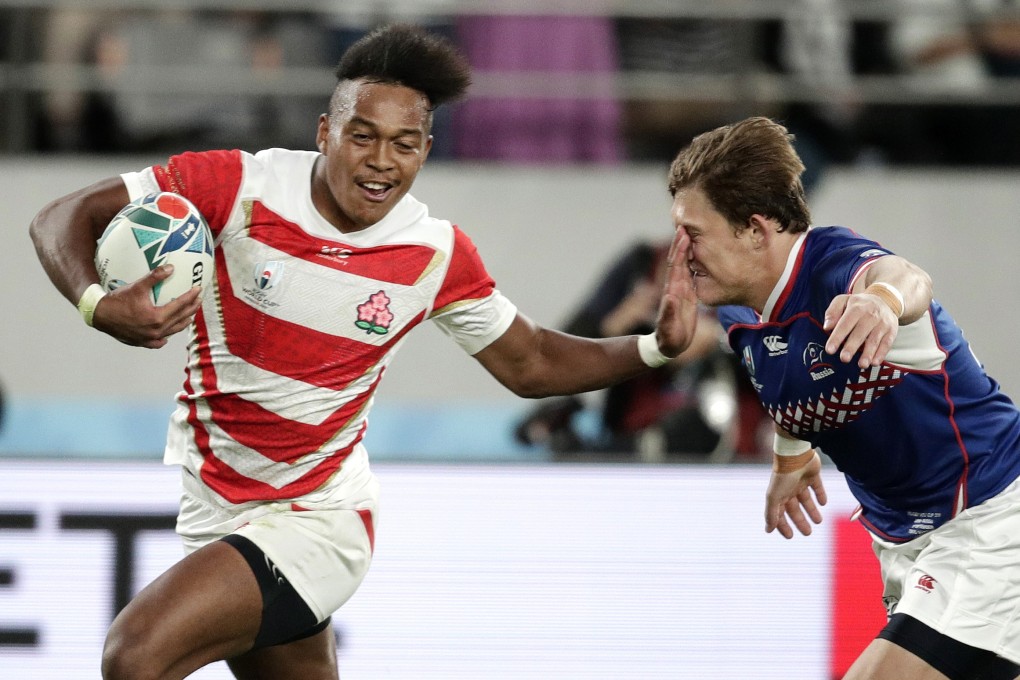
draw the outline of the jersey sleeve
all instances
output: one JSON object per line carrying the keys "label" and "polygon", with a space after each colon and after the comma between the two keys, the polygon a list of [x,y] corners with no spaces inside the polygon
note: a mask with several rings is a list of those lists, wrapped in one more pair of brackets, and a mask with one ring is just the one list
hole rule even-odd
{"label": "jersey sleeve", "polygon": [[226,151],[189,152],[172,156],[164,166],[154,166],[140,172],[121,175],[132,199],[157,191],[166,191],[176,193],[190,200],[204,216],[214,234],[218,234],[227,221],[235,203],[242,179],[242,168],[241,151]]}
{"label": "jersey sleeve", "polygon": [[516,316],[516,307],[496,290],[493,279],[487,272],[474,244],[462,230],[454,226],[454,243],[447,275],[436,297],[432,319],[443,331],[449,335],[468,353],[472,355],[483,349],[504,333]]}
{"label": "jersey sleeve", "polygon": [[814,268],[813,287],[817,290],[824,288],[831,297],[848,292],[859,275],[878,259],[893,253],[876,242],[860,236],[847,229],[838,229],[839,233],[832,238],[825,253],[819,258],[818,263]]}
{"label": "jersey sleeve", "polygon": [[517,314],[517,307],[497,290],[495,290],[485,298],[447,309],[443,314],[433,317],[433,320],[442,331],[453,338],[464,351],[471,355],[476,354],[501,336],[510,326]]}

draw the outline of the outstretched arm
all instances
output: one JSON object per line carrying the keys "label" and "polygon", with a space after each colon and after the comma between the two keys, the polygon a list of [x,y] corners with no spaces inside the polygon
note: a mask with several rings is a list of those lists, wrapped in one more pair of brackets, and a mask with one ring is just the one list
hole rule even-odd
{"label": "outstretched arm", "polygon": [[928,308],[932,300],[932,284],[930,276],[917,266],[898,256],[884,256],[877,260],[855,284],[851,293],[835,296],[825,314],[824,329],[831,332],[824,351],[831,355],[838,355],[841,361],[848,363],[859,350],[861,354],[858,363],[861,368],[879,364],[884,360],[896,337],[899,325],[907,325],[920,318]]}
{"label": "outstretched arm", "polygon": [[823,518],[817,505],[826,505],[827,498],[821,477],[821,460],[809,443],[795,439],[777,426],[773,469],[766,495],[765,521],[767,534],[777,529],[783,537],[789,539],[794,536],[791,524],[803,535],[811,535],[812,529],[808,519],[815,524],[819,524]]}
{"label": "outstretched arm", "polygon": [[[130,200],[127,190],[119,176],[99,182],[51,202],[38,213],[31,223],[30,234],[42,266],[57,289],[73,304],[78,304],[87,288],[99,280],[94,261],[96,242],[111,219]],[[127,344],[155,348],[165,345],[168,337],[187,327],[201,303],[199,289],[193,289],[165,306],[157,307],[151,302],[150,291],[157,282],[170,276],[172,269],[160,266],[138,281],[106,295],[99,300],[92,316],[92,326]]]}
{"label": "outstretched arm", "polygon": [[576,393],[600,389],[637,375],[678,355],[690,345],[696,330],[698,307],[690,271],[686,265],[686,256],[689,240],[684,230],[677,230],[668,257],[666,278],[663,289],[654,336],[628,336],[599,339],[582,338],[539,326],[520,313],[503,336],[474,356],[492,375],[519,396],[538,397]]}

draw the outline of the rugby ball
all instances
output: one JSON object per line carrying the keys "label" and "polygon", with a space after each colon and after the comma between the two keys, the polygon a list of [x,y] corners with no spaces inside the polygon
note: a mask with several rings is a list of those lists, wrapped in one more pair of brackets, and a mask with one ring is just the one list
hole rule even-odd
{"label": "rugby ball", "polygon": [[153,304],[163,306],[196,286],[201,285],[203,293],[211,288],[214,271],[214,248],[212,234],[205,219],[191,202],[179,195],[168,192],[159,192],[136,199],[121,209],[108,225],[97,243],[95,263],[101,284],[107,292],[134,282],[161,265],[172,264],[175,270],[170,277],[157,283],[152,290]]}

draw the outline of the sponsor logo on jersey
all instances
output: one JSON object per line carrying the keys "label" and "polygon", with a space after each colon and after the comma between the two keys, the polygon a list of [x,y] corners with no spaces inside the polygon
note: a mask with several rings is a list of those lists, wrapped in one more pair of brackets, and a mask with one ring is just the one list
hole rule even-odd
{"label": "sponsor logo on jersey", "polygon": [[788,343],[784,341],[783,337],[778,335],[770,335],[763,338],[763,343],[769,351],[769,356],[778,356],[787,354]]}
{"label": "sponsor logo on jersey", "polygon": [[823,345],[811,341],[805,349],[802,356],[803,362],[807,367],[812,379],[816,381],[825,378],[834,374],[835,372],[831,365],[825,360],[826,354]]}
{"label": "sponsor logo on jersey", "polygon": [[242,290],[246,298],[258,307],[265,309],[279,306],[279,303],[272,300],[272,289],[278,285],[284,276],[284,265],[282,261],[270,260],[255,264],[253,271],[253,286],[243,286]]}
{"label": "sponsor logo on jersey", "polygon": [[394,317],[389,308],[391,299],[381,290],[371,295],[365,303],[357,306],[357,319],[354,324],[369,334],[373,333],[383,335],[388,333]]}
{"label": "sponsor logo on jersey", "polygon": [[917,583],[914,587],[917,589],[927,593],[933,592],[938,580],[927,574],[922,574],[919,578]]}
{"label": "sponsor logo on jersey", "polygon": [[346,265],[346,258],[350,257],[353,253],[350,249],[338,247],[333,247],[323,245],[316,255],[333,260],[339,260],[342,264]]}
{"label": "sponsor logo on jersey", "polygon": [[859,258],[866,259],[874,257],[888,254],[887,251],[880,249],[870,249],[863,252],[859,255]]}

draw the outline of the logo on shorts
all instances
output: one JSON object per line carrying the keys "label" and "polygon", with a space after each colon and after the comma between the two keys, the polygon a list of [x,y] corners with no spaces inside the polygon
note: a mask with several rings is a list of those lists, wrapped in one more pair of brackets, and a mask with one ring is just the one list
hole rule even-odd
{"label": "logo on shorts", "polygon": [[922,574],[914,587],[927,593],[932,593],[937,582],[933,577],[927,574]]}
{"label": "logo on shorts", "polygon": [[279,570],[277,566],[271,561],[268,555],[264,555],[264,557],[266,564],[274,578],[276,578],[279,585],[283,585],[286,583],[286,579]]}

